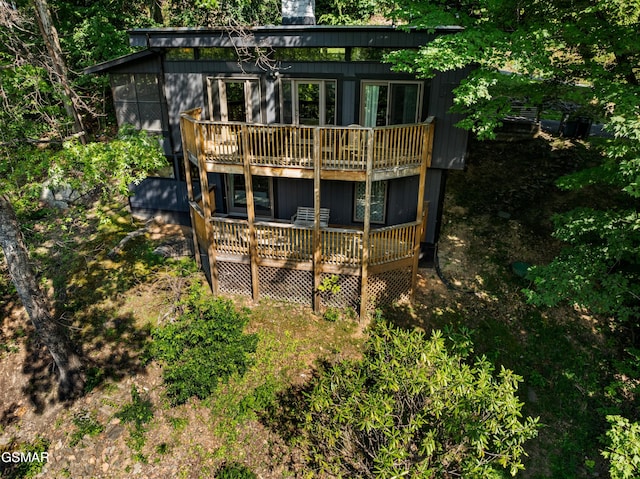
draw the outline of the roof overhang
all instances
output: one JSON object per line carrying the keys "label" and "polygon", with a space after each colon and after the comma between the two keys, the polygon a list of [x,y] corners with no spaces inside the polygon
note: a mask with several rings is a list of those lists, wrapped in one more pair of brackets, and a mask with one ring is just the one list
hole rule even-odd
{"label": "roof overhang", "polygon": [[154,56],[158,53],[148,49],[147,49],[125,55],[84,69],[83,74],[92,74],[105,73],[114,68],[141,61]]}
{"label": "roof overhang", "polygon": [[[416,48],[432,40],[436,37],[462,30],[460,27],[439,27],[428,31],[396,26],[336,26],[314,25],[288,25],[284,26],[271,26],[249,27],[244,29],[223,27],[209,28],[174,28],[138,29],[129,31],[131,46],[150,48],[192,48],[223,47],[265,47],[282,48],[339,46],[344,47],[369,47]],[[327,45],[327,33],[332,35],[332,45]]]}

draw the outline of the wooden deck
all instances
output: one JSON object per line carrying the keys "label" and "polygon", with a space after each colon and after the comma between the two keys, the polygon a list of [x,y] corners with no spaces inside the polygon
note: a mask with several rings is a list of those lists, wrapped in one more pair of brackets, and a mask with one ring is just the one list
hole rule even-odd
{"label": "wooden deck", "polygon": [[424,140],[432,133],[433,125],[432,118],[425,123],[371,128],[355,126],[344,127],[328,126],[320,127],[274,124],[268,125],[200,120],[200,108],[182,114],[184,146],[193,163],[197,164],[198,158],[203,158],[207,172],[242,173],[243,165],[248,164],[252,170],[252,174],[295,176],[290,170],[299,170],[297,177],[312,177],[316,164],[321,169],[323,178],[343,179],[349,181],[359,181],[366,172],[370,160],[374,181],[395,177],[416,175],[425,161],[429,162],[431,156],[426,154],[429,142]]}
{"label": "wooden deck", "polygon": [[[415,290],[420,243],[426,223],[427,205],[423,202],[427,169],[430,163],[433,140],[433,124],[431,120],[424,123],[377,128],[347,127],[317,127],[214,122],[201,120],[201,108],[182,113],[181,125],[186,175],[194,237],[199,253],[196,258],[209,277],[215,294],[221,289],[251,295],[255,300],[264,295],[287,299],[312,298],[314,310],[321,309],[323,300],[319,287],[326,275],[338,275],[342,289],[351,295],[346,304],[357,305],[361,316],[367,313],[376,297],[389,302]],[[254,175],[312,179],[314,191],[313,226],[302,226],[284,222],[268,222],[257,220],[253,200],[252,179]],[[419,176],[415,222],[374,229],[370,223],[372,182],[411,175]],[[330,227],[321,222],[320,193],[321,181],[328,180],[365,182],[363,225],[361,229]],[[208,172],[244,174],[246,189],[247,219],[233,219],[216,216],[208,194],[195,202],[190,164],[196,167],[201,190],[208,191]],[[326,305],[336,299],[324,298]]]}

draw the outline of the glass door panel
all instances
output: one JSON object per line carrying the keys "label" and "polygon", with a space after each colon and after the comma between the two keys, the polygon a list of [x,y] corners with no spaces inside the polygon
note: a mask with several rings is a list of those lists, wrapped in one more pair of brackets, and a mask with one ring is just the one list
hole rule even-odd
{"label": "glass door panel", "polygon": [[364,84],[364,126],[367,127],[382,126],[386,125],[387,118],[388,88],[387,84]]}
{"label": "glass door panel", "polygon": [[[255,215],[263,217],[273,217],[271,200],[272,196],[272,182],[270,178],[261,176],[252,176]],[[244,175],[231,174],[227,176],[229,193],[228,197],[229,205],[229,213],[235,213],[246,214],[247,210],[246,189]]]}
{"label": "glass door panel", "polygon": [[320,83],[297,83],[297,90],[298,116],[298,124],[305,125],[319,125],[321,122]]}
{"label": "glass door panel", "polygon": [[419,93],[419,85],[415,84],[391,84],[389,123],[390,125],[397,124],[404,124],[415,123],[418,121]]}

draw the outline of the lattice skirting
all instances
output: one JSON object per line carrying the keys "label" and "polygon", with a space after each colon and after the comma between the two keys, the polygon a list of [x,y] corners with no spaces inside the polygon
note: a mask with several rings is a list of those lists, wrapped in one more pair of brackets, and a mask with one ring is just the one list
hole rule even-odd
{"label": "lattice skirting", "polygon": [[337,275],[327,273],[323,273],[320,280],[322,281],[333,276],[337,276],[338,279],[336,284],[341,288],[337,293],[321,292],[320,295],[322,306],[327,307],[345,308],[350,307],[358,311],[360,303],[361,282],[359,276],[353,275]]}
{"label": "lattice skirting", "polygon": [[220,261],[217,263],[218,273],[218,283],[219,291],[223,293],[234,294],[246,296],[251,296],[252,292],[251,273],[251,268],[250,264],[246,263],[226,262]]}
{"label": "lattice skirting", "polygon": [[272,299],[293,302],[308,305],[312,305],[313,289],[313,275],[312,271],[297,270],[291,269],[260,266],[258,270],[260,293],[260,297],[267,297]]}
{"label": "lattice skirting", "polygon": [[412,269],[410,267],[401,269],[387,271],[379,274],[369,276],[368,280],[367,289],[369,301],[374,309],[377,305],[390,304],[403,300],[410,300],[411,280]]}

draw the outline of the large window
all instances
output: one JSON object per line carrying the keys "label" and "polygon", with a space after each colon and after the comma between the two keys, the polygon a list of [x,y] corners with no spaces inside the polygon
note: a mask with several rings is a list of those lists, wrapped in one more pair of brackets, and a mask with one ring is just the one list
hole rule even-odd
{"label": "large window", "polygon": [[[386,215],[387,191],[388,181],[372,182],[371,188],[370,209],[370,223],[385,223]],[[365,196],[366,182],[358,182],[355,187],[354,210],[354,221],[363,222],[365,213],[365,204],[366,206]]]}
{"label": "large window", "polygon": [[367,81],[362,83],[361,98],[361,124],[367,127],[414,123],[418,122],[421,114],[422,94],[422,82],[399,82]]}
{"label": "large window", "polygon": [[[260,176],[252,176],[255,216],[273,218],[273,205],[272,201],[273,195],[273,189],[272,178]],[[229,213],[234,213],[243,215],[247,215],[247,197],[246,192],[245,179],[243,175],[227,174],[228,200],[228,207]]]}
{"label": "large window", "polygon": [[130,124],[140,130],[144,130],[151,133],[162,133],[163,127],[163,115],[159,80],[156,74],[113,74],[111,78],[114,101],[119,126]]}
{"label": "large window", "polygon": [[305,125],[336,125],[336,81],[284,79],[281,84],[281,107],[283,123]]}
{"label": "large window", "polygon": [[261,102],[260,83],[258,78],[209,78],[208,81],[210,117],[217,121],[233,121],[253,123],[254,122],[262,122]]}

